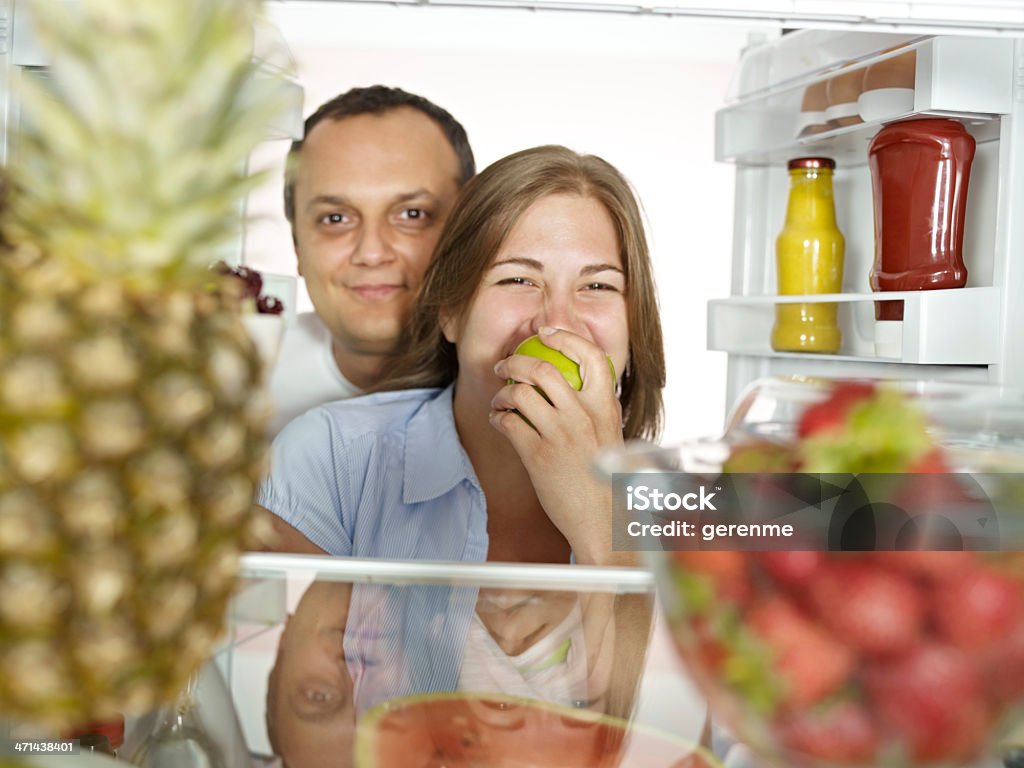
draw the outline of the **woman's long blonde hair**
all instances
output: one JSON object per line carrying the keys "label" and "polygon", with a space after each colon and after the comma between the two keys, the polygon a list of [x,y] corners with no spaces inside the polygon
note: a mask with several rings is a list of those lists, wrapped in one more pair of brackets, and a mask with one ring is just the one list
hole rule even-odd
{"label": "woman's long blonde hair", "polygon": [[458,365],[455,347],[443,337],[440,320],[442,313],[458,322],[470,304],[488,268],[521,215],[536,201],[552,194],[569,194],[595,199],[606,208],[616,228],[624,267],[630,348],[628,362],[621,381],[620,401],[623,409],[623,437],[655,439],[660,431],[663,411],[661,391],[665,381],[664,349],[653,271],[639,207],[628,182],[613,166],[597,156],[580,154],[561,146],[550,145],[524,150],[498,160],[466,184],[443,229],[412,314],[397,348],[401,350],[387,367],[377,390],[447,386],[457,378]]}

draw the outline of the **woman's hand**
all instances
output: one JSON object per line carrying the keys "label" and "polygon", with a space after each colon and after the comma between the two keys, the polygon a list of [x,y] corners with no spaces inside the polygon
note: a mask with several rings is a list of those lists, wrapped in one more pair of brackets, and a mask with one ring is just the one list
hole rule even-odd
{"label": "woman's hand", "polygon": [[511,442],[527,470],[542,507],[573,549],[578,563],[613,564],[624,559],[624,553],[612,554],[611,484],[596,477],[591,465],[598,451],[622,445],[622,411],[606,355],[600,347],[578,335],[565,330],[541,329],[541,340],[579,364],[583,388],[574,391],[552,363],[524,355],[512,355],[495,365],[496,375],[516,382],[503,387],[491,401],[490,423]]}

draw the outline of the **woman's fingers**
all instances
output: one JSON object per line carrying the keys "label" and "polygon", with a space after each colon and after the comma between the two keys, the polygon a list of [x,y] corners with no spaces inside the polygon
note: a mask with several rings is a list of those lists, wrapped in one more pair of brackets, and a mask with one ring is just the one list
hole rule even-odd
{"label": "woman's fingers", "polygon": [[583,383],[581,391],[587,393],[592,391],[601,395],[615,390],[615,383],[607,355],[601,347],[576,334],[567,330],[540,328],[539,338],[544,344],[560,352],[579,365],[580,377]]}
{"label": "woman's fingers", "polygon": [[502,388],[492,400],[489,416],[491,424],[509,439],[518,453],[524,457],[524,451],[534,451],[540,436],[535,424],[544,422],[544,411],[553,409],[536,390],[532,385],[520,383],[513,383]]}
{"label": "woman's fingers", "polygon": [[554,407],[565,410],[571,410],[579,407],[577,393],[554,363],[534,357],[521,355],[513,355],[497,363],[495,369],[496,373],[507,380],[539,388],[542,397]]}

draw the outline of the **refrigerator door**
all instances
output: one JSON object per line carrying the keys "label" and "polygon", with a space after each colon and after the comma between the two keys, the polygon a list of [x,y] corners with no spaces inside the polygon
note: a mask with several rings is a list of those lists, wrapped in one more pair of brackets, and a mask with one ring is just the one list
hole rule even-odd
{"label": "refrigerator door", "polygon": [[[1014,385],[1024,384],[1024,362],[1018,351],[1024,326],[1022,232],[1016,212],[1023,185],[1021,85],[1014,75],[1024,55],[1024,41],[1018,37],[962,36],[958,35],[869,34],[847,31],[802,30],[748,49],[741,60],[736,97],[716,114],[716,158],[736,166],[735,226],[731,296],[708,304],[708,348],[729,353],[728,402],[733,403],[744,387],[761,376],[798,374]],[[887,125],[924,118],[939,119],[931,125],[960,123],[975,144],[974,161],[964,184],[966,207],[961,233],[968,282],[961,288],[905,290],[883,294],[904,304],[903,322],[879,322],[869,276],[876,267],[879,193],[893,200],[893,192],[880,192],[868,158],[873,138]],[[842,339],[838,353],[824,354],[774,351],[769,336],[779,305],[809,303],[812,296],[779,296],[775,241],[785,218],[788,191],[787,160],[803,156],[825,156],[835,160],[835,204],[838,227],[847,241],[842,291],[812,297],[837,307]],[[898,89],[879,89],[874,75],[901,61],[907,64]],[[914,192],[933,195],[939,216],[945,189],[934,180]],[[839,81],[852,81],[854,90],[836,105]],[[837,120],[837,108],[847,106],[852,117]],[[927,222],[907,221],[919,231]],[[826,109],[817,101],[823,91]]]}

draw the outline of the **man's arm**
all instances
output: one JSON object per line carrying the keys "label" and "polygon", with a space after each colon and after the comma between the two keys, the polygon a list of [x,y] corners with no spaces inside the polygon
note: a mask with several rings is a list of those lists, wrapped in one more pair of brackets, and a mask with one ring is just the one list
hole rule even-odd
{"label": "man's arm", "polygon": [[324,555],[329,553],[314,544],[294,527],[285,522],[281,518],[262,507],[258,507],[259,513],[266,516],[269,521],[273,534],[272,540],[262,542],[254,551],[258,551],[301,554],[315,554]]}

